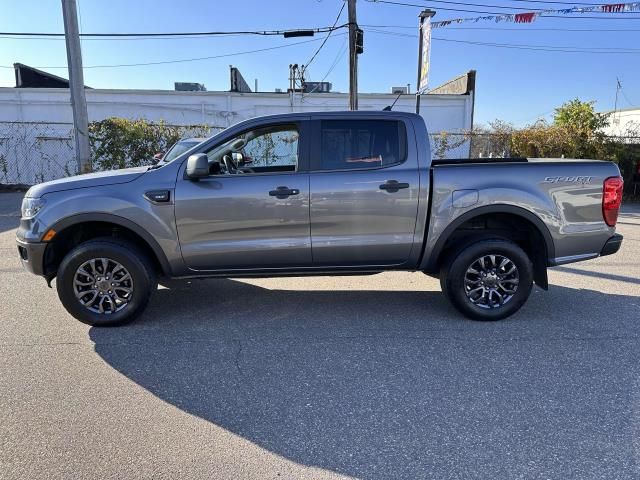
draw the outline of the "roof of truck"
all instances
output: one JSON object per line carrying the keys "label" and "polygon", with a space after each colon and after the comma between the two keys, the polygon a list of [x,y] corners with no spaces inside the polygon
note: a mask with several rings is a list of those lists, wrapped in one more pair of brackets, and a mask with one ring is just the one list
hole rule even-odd
{"label": "roof of truck", "polygon": [[283,119],[302,119],[312,117],[318,117],[347,118],[352,116],[381,118],[388,117],[421,117],[415,113],[411,112],[374,110],[366,110],[350,111],[325,111],[303,112],[295,112],[254,117],[249,120],[253,120],[260,118],[276,120]]}

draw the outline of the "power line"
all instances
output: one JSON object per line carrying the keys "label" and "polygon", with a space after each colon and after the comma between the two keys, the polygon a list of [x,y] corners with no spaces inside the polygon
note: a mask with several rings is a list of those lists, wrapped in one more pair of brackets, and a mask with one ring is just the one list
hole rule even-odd
{"label": "power line", "polygon": [[[472,3],[449,0],[419,0],[421,1],[425,1],[425,6],[431,6],[432,3],[440,3],[457,5],[468,6],[474,6],[488,8],[494,8],[512,10],[524,10],[529,12],[536,11],[541,11],[546,9],[540,8],[522,7],[498,5]],[[565,5],[589,7],[604,5],[600,3],[579,3],[557,2],[539,2],[531,0],[531,3],[557,3]],[[367,2],[374,3],[388,3],[381,0],[366,0]],[[440,7],[437,8],[441,10],[447,10],[447,9]],[[619,13],[626,13],[624,12],[616,12]]]}
{"label": "power line", "polygon": [[[529,32],[534,31],[582,32],[610,32],[614,33],[635,32],[640,32],[640,29],[623,29],[617,28],[613,29],[599,28],[577,28],[577,29],[558,27],[540,28],[526,26],[528,27],[469,27],[447,26],[447,30],[488,31],[496,32],[507,31]],[[118,38],[86,38],[82,41],[117,41],[162,40],[183,40],[207,38],[208,37],[190,36],[181,36],[179,37],[140,37],[128,38],[124,37]],[[37,37],[31,36],[27,37],[5,36],[0,35],[0,39],[27,40],[47,40],[64,41],[64,37]],[[361,27],[368,28],[376,28],[380,29],[387,28],[405,29],[416,30],[417,26],[397,25],[384,25],[360,24]],[[215,37],[232,36],[236,34],[231,33],[229,34],[220,34]],[[579,17],[570,17],[574,19]]]}
{"label": "power line", "polygon": [[330,74],[337,65],[346,52],[348,48],[346,37],[345,40],[339,50],[333,62],[328,70],[317,85],[309,92],[305,94],[303,91],[301,98],[301,101],[304,101],[304,96],[315,92],[319,88],[320,84],[325,81],[325,80]]}
{"label": "power line", "polygon": [[[303,30],[315,33],[327,33],[338,29],[347,27],[347,24],[336,26],[335,24],[330,27],[320,27],[308,29],[265,30],[245,31],[218,31],[196,32],[152,32],[144,33],[140,32],[118,33],[80,33],[80,37],[93,38],[104,38],[109,37],[118,38],[131,37],[129,38],[144,37],[152,38],[155,37],[190,37],[226,35],[250,35],[273,36],[278,36],[293,32]],[[30,37],[60,37],[64,38],[65,33],[39,32],[0,32],[0,36],[15,37],[13,36]]]}
{"label": "power line", "polygon": [[553,1],[531,0],[510,0],[516,2],[533,3],[554,4],[574,6],[574,5],[591,6],[598,6],[603,4],[601,3],[587,3],[581,2],[577,3],[573,2]]}
{"label": "power line", "polygon": [[331,35],[337,24],[341,16],[345,6],[347,2],[343,2],[342,7],[341,7],[337,16],[331,28],[324,39],[324,40],[312,56],[309,61],[308,61],[303,65],[302,74],[303,76],[308,66],[314,61],[314,60],[320,51],[324,46]]}
{"label": "power line", "polygon": [[[196,35],[190,36],[186,35],[182,36],[164,36],[142,37],[91,37],[82,39],[83,42],[92,41],[135,41],[158,40],[191,40],[196,39],[201,40],[224,37],[235,36],[238,34],[230,33],[228,34],[219,34],[208,36],[205,35],[201,36]],[[0,39],[21,40],[32,40],[65,41],[64,36],[46,36],[42,37],[38,36],[0,36]]]}
{"label": "power line", "polygon": [[[313,39],[309,40],[292,43],[259,49],[244,51],[230,53],[211,56],[184,59],[139,63],[104,65],[96,65],[84,66],[83,69],[104,68],[112,68],[129,67],[146,66],[181,63],[214,59],[256,53],[284,48],[321,41],[323,39]],[[66,69],[68,66],[41,66],[33,68],[46,69]],[[333,36],[333,38],[337,38],[340,36],[346,35],[346,33],[341,33]],[[3,66],[1,68],[13,69],[13,66]]]}
{"label": "power line", "polygon": [[347,50],[348,50],[348,46],[346,40],[346,38],[344,44],[343,42],[343,47],[339,53],[334,60],[334,61],[322,79],[321,82],[325,80],[330,74],[344,56]]}
{"label": "power line", "polygon": [[[388,0],[367,0],[368,3],[384,4],[388,4],[398,6],[404,6],[413,7],[426,8],[426,4],[415,4],[399,2]],[[504,12],[494,12],[474,10],[448,8],[438,7],[438,10],[453,11],[460,12],[473,13],[477,13],[495,15],[500,15]]]}
{"label": "power line", "polygon": [[[506,31],[517,31],[521,32],[538,31],[586,32],[638,32],[640,29],[613,29],[591,28],[584,29],[558,28],[543,28],[527,27],[524,29],[521,27],[498,27],[459,27],[447,26],[447,30],[466,30],[470,31],[477,30],[482,31],[487,30],[495,32]],[[362,27],[379,28],[396,28],[416,30],[417,26],[393,25],[361,25]]]}
{"label": "power line", "polygon": [[[514,44],[509,44],[490,42],[483,42],[463,40],[448,39],[437,37],[432,37],[433,40],[474,45],[529,50],[534,50],[569,53],[585,53],[608,54],[624,53],[627,54],[640,54],[640,49],[612,47],[588,47],[588,48],[568,46],[544,45]],[[395,32],[390,32],[371,29],[366,30],[375,33],[405,37],[417,38],[417,35]]]}
{"label": "power line", "polygon": [[[585,16],[581,14],[579,16],[559,15],[538,14],[540,18],[554,18],[577,19],[579,18],[584,19],[600,19],[617,20],[640,19],[640,16],[634,17],[622,17],[602,16],[598,17],[592,16]],[[370,3],[388,4],[392,5],[412,7],[425,8],[427,4],[419,4],[400,2],[388,0],[366,0]],[[456,11],[472,13],[477,13],[491,15],[505,15],[505,12],[494,12],[474,10],[453,9],[438,7],[439,10],[452,11]],[[630,14],[636,12],[612,12],[612,14]],[[535,10],[527,10],[531,12],[535,12]],[[486,7],[491,7],[490,5],[486,5]],[[571,12],[575,14],[580,12]],[[593,6],[601,5],[600,3]],[[503,7],[495,7],[499,9]]]}
{"label": "power line", "polygon": [[621,92],[623,96],[629,105],[629,106],[633,107],[634,105],[629,99],[626,95],[625,91],[623,90],[621,90]]}
{"label": "power line", "polygon": [[[533,9],[525,7],[505,6],[482,4],[444,0],[431,0],[425,3],[425,5],[419,5],[427,8],[427,3],[431,6],[430,4],[435,3],[440,3],[457,5],[479,7],[512,10],[537,11],[543,9]],[[467,12],[473,12],[470,10],[464,10],[443,8],[438,6],[437,9],[442,10],[460,11]],[[387,1],[377,0],[366,0],[367,2],[372,3],[392,3]],[[486,13],[484,12],[476,12],[479,13]]]}
{"label": "power line", "polygon": [[432,39],[440,41],[475,45],[496,47],[501,48],[508,48],[524,50],[532,50],[556,52],[569,53],[581,53],[604,54],[640,54],[640,49],[612,48],[604,50],[608,47],[592,47],[586,48],[566,46],[561,47],[549,45],[537,45],[515,44],[505,44],[485,42],[480,42],[457,40],[432,37]]}

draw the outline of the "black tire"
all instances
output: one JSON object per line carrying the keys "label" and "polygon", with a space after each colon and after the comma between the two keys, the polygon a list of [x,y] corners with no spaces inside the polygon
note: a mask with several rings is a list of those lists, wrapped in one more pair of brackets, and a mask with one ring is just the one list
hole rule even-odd
{"label": "black tire", "polygon": [[[491,239],[480,241],[460,247],[451,253],[441,270],[440,277],[441,286],[444,294],[454,307],[470,319],[484,321],[491,321],[500,320],[510,316],[519,310],[529,297],[533,283],[533,269],[531,261],[525,252],[514,242],[504,239]],[[497,301],[498,295],[494,293],[488,295],[488,305],[482,305],[483,302],[487,303],[484,286],[480,286],[482,297],[474,298],[476,304],[469,298],[465,280],[469,268],[482,257],[496,255],[510,260],[515,265],[518,283],[514,293],[510,297],[502,290],[496,288],[503,298],[509,298],[500,305]],[[469,291],[476,288],[469,286]],[[513,282],[509,289],[513,289]]]}
{"label": "black tire", "polygon": [[[65,256],[58,269],[56,285],[59,298],[66,310],[74,317],[84,323],[94,326],[114,326],[126,324],[136,319],[145,310],[151,295],[157,288],[157,279],[155,270],[152,263],[147,256],[134,245],[123,240],[112,238],[99,238],[82,243],[73,249]],[[125,268],[131,276],[133,289],[127,303],[118,310],[111,313],[100,313],[94,312],[84,306],[76,296],[74,288],[74,281],[78,268],[86,262],[98,258],[106,258],[118,263]]]}

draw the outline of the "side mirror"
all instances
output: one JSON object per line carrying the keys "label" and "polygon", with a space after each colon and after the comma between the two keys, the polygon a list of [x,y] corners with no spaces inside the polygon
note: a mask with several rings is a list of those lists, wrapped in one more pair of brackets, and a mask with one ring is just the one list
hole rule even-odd
{"label": "side mirror", "polygon": [[188,179],[197,180],[209,176],[209,170],[208,155],[201,153],[195,154],[189,156],[187,160],[186,175]]}

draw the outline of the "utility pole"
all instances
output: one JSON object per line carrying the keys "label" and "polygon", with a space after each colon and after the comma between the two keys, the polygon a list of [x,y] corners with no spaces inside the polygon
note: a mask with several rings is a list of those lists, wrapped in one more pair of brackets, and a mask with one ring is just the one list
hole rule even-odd
{"label": "utility pole", "polygon": [[614,125],[615,123],[616,118],[615,117],[617,112],[618,98],[619,92],[622,87],[621,83],[618,77],[616,77],[616,88],[615,101],[614,108],[613,121]]}
{"label": "utility pole", "polygon": [[348,0],[348,6],[349,38],[349,94],[350,110],[358,110],[358,103],[357,68],[358,56],[356,43],[358,35],[358,30],[356,16],[356,0]]}
{"label": "utility pole", "polygon": [[68,67],[71,102],[73,113],[76,156],[79,173],[87,173],[91,171],[88,131],[88,117],[84,85],[82,61],[77,12],[76,0],[62,0],[62,5]]}

